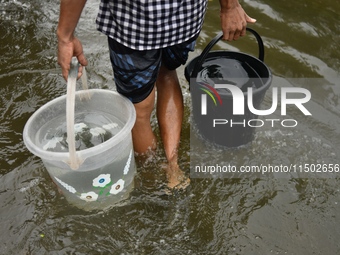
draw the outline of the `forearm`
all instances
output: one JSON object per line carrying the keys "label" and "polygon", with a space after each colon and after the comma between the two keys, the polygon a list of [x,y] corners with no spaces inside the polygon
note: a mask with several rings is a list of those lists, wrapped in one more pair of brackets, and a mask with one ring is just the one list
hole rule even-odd
{"label": "forearm", "polygon": [[238,0],[219,0],[221,8],[221,10],[222,12],[227,10],[230,9],[234,8],[239,5],[239,4]]}
{"label": "forearm", "polygon": [[80,17],[82,11],[85,5],[86,1],[87,0],[61,0],[60,5],[60,13],[58,26],[57,31],[58,40],[60,41],[67,42],[71,41],[73,37],[74,31],[76,27]]}

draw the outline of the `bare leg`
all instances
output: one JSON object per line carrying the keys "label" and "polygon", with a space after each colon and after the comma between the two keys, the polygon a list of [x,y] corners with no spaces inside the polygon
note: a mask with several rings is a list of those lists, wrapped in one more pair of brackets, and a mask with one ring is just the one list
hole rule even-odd
{"label": "bare leg", "polygon": [[155,87],[150,94],[146,99],[139,103],[134,104],[136,112],[136,121],[134,126],[132,130],[132,134],[134,149],[138,154],[145,154],[150,151],[154,150],[156,147],[156,138],[152,130],[150,120],[152,111],[154,107],[155,99]]}
{"label": "bare leg", "polygon": [[[174,70],[169,70],[163,66],[161,66],[156,83],[157,87],[157,116],[160,128],[160,131],[168,164],[166,167],[166,172],[168,180],[168,187],[170,188],[179,187],[181,183],[184,188],[190,181],[190,180],[186,178],[183,172],[178,165],[178,150],[182,125],[183,111],[183,98],[176,71]],[[136,111],[136,122],[132,130],[133,143],[135,152],[143,155],[147,154],[156,148],[156,138],[152,130],[150,120],[155,100],[155,88],[148,97],[140,103],[134,104]]]}
{"label": "bare leg", "polygon": [[161,136],[163,141],[166,155],[168,162],[177,163],[178,156],[177,152],[179,144],[181,130],[183,114],[183,99],[181,89],[178,81],[177,74],[175,70],[169,70],[165,67],[161,66],[156,84],[157,86],[157,116],[160,127]]}
{"label": "bare leg", "polygon": [[170,70],[162,65],[156,82],[157,88],[157,117],[160,128],[160,132],[164,146],[164,148],[168,162],[168,166],[166,170],[168,179],[168,186],[172,188],[185,181],[189,181],[185,176],[178,166],[178,152],[183,116],[183,99],[181,90],[177,75],[176,70]]}

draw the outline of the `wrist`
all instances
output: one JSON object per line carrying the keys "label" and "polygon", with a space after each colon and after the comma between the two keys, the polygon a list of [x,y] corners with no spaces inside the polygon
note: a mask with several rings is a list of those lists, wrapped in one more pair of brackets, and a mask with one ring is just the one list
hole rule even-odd
{"label": "wrist", "polygon": [[72,41],[74,37],[73,32],[71,32],[63,31],[62,29],[58,28],[56,33],[58,41],[59,42],[67,43]]}

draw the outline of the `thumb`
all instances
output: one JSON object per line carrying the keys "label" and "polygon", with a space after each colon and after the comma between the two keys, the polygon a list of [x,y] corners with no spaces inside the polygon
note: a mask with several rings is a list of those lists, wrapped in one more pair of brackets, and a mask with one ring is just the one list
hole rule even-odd
{"label": "thumb", "polygon": [[249,17],[251,16],[246,15],[246,19],[247,23],[255,23],[256,21],[256,19]]}
{"label": "thumb", "polygon": [[84,53],[82,51],[77,57],[77,58],[79,62],[82,66],[87,66],[88,62],[86,58],[85,57]]}

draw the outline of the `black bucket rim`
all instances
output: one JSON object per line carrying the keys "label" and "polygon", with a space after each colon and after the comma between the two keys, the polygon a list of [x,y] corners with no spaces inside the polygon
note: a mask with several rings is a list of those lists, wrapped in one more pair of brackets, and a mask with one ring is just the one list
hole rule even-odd
{"label": "black bucket rim", "polygon": [[[216,50],[218,51],[212,51],[208,53],[206,58],[205,59],[206,61],[216,57],[211,55],[217,55],[221,56],[231,54],[235,56],[240,56],[245,57],[257,62],[265,68],[265,69],[268,73],[268,77],[259,77],[259,79],[264,79],[267,81],[263,82],[263,86],[257,88],[253,90],[253,94],[255,94],[259,93],[264,90],[266,90],[271,86],[272,78],[272,74],[270,70],[266,64],[264,62],[257,58],[249,54],[240,52],[230,51],[220,50]],[[200,56],[198,56],[194,58],[186,65],[184,72],[185,77],[186,79],[189,83],[189,87],[193,86],[190,81],[191,79],[195,79],[198,77],[191,77],[190,73],[191,74],[194,68],[194,66],[200,58]],[[247,90],[246,92],[242,92],[246,95],[248,94]],[[232,96],[228,94],[226,95],[223,96]],[[231,58],[232,59],[238,60],[239,59]]]}
{"label": "black bucket rim", "polygon": [[[195,67],[190,75],[190,77],[196,77],[199,69],[201,68],[204,61],[211,51],[215,44],[223,38],[223,32],[220,32],[211,40],[198,57],[199,58],[198,63],[195,64],[198,65],[196,69]],[[264,62],[264,46],[263,41],[261,37],[255,30],[248,27],[247,26],[246,30],[254,35],[257,41],[259,53],[259,55],[258,59],[263,62]]]}
{"label": "black bucket rim", "polygon": [[[272,80],[272,74],[269,68],[264,62],[264,46],[263,41],[261,37],[254,29],[247,27],[246,30],[255,36],[258,44],[259,55],[258,58],[246,53],[233,51],[219,50],[211,51],[212,47],[219,41],[223,38],[223,32],[218,33],[218,35],[214,37],[204,49],[200,55],[196,57],[189,61],[184,70],[184,75],[186,79],[189,83],[189,89],[192,85],[190,82],[191,78],[196,79],[198,72],[202,69],[202,65],[203,65],[205,61],[211,59],[212,55],[226,56],[230,55],[237,56],[241,56],[237,59],[228,57],[231,59],[239,60],[242,58],[242,62],[246,62],[243,58],[250,59],[256,62],[263,67],[267,71],[268,77],[258,77],[262,79],[266,79],[266,82],[263,82],[263,86],[261,86],[253,90],[253,93],[257,94],[258,93],[265,89],[266,91],[270,87]],[[243,93],[247,96],[247,91]],[[253,66],[250,67],[254,68]]]}

